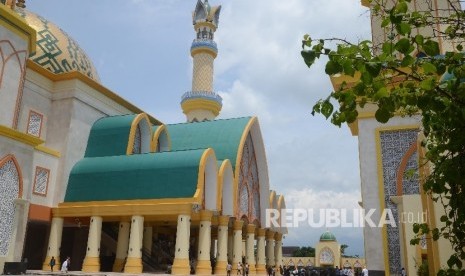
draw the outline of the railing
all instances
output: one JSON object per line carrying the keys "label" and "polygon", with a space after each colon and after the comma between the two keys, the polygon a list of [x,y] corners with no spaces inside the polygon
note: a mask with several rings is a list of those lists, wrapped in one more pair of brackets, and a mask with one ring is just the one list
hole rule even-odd
{"label": "railing", "polygon": [[192,99],[202,98],[205,99],[215,101],[221,105],[222,105],[222,98],[218,94],[214,92],[202,91],[188,91],[182,95],[182,98],[181,103],[182,103],[187,100]]}

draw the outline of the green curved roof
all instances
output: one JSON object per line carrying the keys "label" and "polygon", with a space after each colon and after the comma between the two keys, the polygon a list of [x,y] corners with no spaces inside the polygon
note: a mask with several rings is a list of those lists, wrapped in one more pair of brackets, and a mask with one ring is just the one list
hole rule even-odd
{"label": "green curved roof", "polygon": [[336,237],[331,232],[327,231],[323,233],[320,237],[320,241],[336,241]]}
{"label": "green curved roof", "polygon": [[200,148],[212,148],[214,149],[217,160],[229,159],[234,169],[236,162],[240,141],[245,128],[252,118],[253,117],[243,117],[241,118],[225,119],[192,123],[172,124],[166,126],[170,134],[171,142],[171,150],[184,150]]}
{"label": "green curved roof", "polygon": [[131,114],[127,115],[115,116],[101,118],[94,123],[90,131],[89,137],[85,154],[85,157],[97,157],[110,156],[125,155],[127,148],[131,125],[137,114]]}
{"label": "green curved roof", "polygon": [[194,196],[197,186],[200,160],[206,149],[198,149],[195,150],[127,155],[102,157],[84,158],[75,165],[71,172],[64,201],[70,202],[147,199],[176,198],[186,198]]}

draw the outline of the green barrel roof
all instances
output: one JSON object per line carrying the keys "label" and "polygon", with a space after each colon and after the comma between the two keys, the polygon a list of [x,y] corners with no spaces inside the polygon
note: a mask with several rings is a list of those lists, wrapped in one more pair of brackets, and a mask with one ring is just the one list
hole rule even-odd
{"label": "green barrel roof", "polygon": [[90,131],[89,137],[85,154],[85,157],[99,157],[108,156],[125,155],[127,149],[131,125],[137,114],[131,114],[127,115],[115,116],[101,118],[94,123]]}
{"label": "green barrel roof", "polygon": [[236,163],[237,155],[241,138],[248,123],[251,121],[252,117],[243,117],[241,118],[225,119],[192,123],[172,124],[166,126],[170,135],[171,141],[171,150],[184,150],[200,148],[213,148],[217,159],[220,160],[229,159],[234,169]]}
{"label": "green barrel roof", "polygon": [[186,198],[194,196],[197,186],[200,160],[206,149],[193,150],[116,156],[85,158],[78,162],[73,168],[70,175],[64,202],[71,202],[146,199],[177,198]]}
{"label": "green barrel roof", "polygon": [[336,241],[336,239],[335,235],[328,231],[324,232],[320,237],[320,241]]}

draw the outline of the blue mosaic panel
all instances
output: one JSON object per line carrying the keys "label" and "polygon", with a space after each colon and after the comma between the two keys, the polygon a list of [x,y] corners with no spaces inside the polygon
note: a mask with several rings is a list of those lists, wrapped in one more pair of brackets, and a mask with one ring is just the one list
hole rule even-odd
{"label": "blue mosaic panel", "polygon": [[[390,201],[390,196],[397,196],[397,187],[396,183],[398,170],[401,163],[407,152],[417,141],[418,129],[405,129],[407,130],[384,131],[380,132],[382,166],[383,170],[384,194],[385,209],[390,209],[397,224],[399,221],[399,213],[396,205]],[[402,267],[401,260],[401,256],[399,228],[387,224],[387,238],[389,261],[389,268],[391,273],[395,274]],[[413,194],[419,194],[418,165],[418,155],[416,151],[409,159],[403,177],[403,184],[402,193],[406,195]]]}

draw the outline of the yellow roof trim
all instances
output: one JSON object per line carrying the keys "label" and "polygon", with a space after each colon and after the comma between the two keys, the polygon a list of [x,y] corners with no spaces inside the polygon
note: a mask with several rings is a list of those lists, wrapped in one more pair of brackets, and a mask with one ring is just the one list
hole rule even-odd
{"label": "yellow roof trim", "polygon": [[43,145],[39,145],[35,147],[35,149],[42,152],[58,158],[61,157],[61,153],[60,152],[47,147]]}
{"label": "yellow roof trim", "polygon": [[[114,92],[105,87],[99,83],[80,72],[74,71],[60,74],[56,74],[42,67],[33,61],[28,59],[27,62],[27,68],[28,68],[55,82],[76,79],[81,81],[92,88],[96,90],[105,96],[138,115],[145,112],[133,104],[123,98]],[[151,123],[155,125],[160,125],[163,123],[155,118],[147,114],[149,118]]]}

